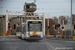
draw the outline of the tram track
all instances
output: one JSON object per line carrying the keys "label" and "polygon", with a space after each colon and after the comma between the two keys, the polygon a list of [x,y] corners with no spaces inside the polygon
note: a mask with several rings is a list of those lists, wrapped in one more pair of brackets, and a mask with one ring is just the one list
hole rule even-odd
{"label": "tram track", "polygon": [[29,50],[30,46],[31,46],[31,42],[29,42],[29,46],[25,49],[28,50]]}
{"label": "tram track", "polygon": [[[24,50],[32,50],[30,49],[33,44],[33,42],[29,42],[29,43],[28,47]],[[39,46],[40,46],[38,41],[37,40],[36,45],[37,43],[36,50],[40,50]]]}
{"label": "tram track", "polygon": [[50,47],[47,45],[49,44],[44,41],[27,41],[24,43],[25,42],[21,43],[21,45],[16,49],[19,50],[49,50]]}

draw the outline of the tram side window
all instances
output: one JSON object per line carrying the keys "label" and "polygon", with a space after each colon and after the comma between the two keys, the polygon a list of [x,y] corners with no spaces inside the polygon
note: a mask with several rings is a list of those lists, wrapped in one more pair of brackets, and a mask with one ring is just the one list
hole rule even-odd
{"label": "tram side window", "polygon": [[40,31],[42,31],[42,25],[41,23]]}

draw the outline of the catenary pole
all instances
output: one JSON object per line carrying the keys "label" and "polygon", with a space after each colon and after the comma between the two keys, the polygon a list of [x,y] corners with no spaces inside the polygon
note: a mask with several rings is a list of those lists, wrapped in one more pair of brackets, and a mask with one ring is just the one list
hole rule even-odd
{"label": "catenary pole", "polygon": [[72,0],[71,1],[71,38],[73,37],[73,33],[72,30],[73,32],[72,27],[73,29],[72,24]]}

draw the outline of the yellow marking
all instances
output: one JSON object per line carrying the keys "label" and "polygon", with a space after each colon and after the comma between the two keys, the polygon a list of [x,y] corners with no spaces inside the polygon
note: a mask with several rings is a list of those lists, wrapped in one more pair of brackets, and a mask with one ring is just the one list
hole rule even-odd
{"label": "yellow marking", "polygon": [[34,31],[33,35],[37,35],[37,33],[38,32]]}
{"label": "yellow marking", "polygon": [[0,33],[0,36],[3,36],[7,33]]}
{"label": "yellow marking", "polygon": [[58,35],[56,35],[56,40],[58,37]]}

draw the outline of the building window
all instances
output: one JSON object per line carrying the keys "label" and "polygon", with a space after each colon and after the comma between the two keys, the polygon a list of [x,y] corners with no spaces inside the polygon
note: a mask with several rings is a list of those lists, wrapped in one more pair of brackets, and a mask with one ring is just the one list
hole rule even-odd
{"label": "building window", "polygon": [[30,8],[33,8],[31,5]]}

